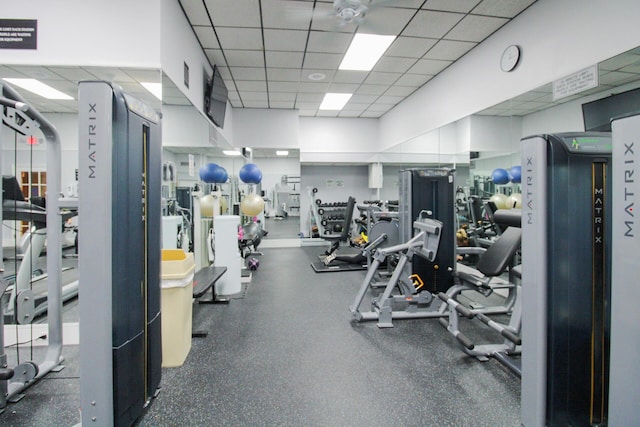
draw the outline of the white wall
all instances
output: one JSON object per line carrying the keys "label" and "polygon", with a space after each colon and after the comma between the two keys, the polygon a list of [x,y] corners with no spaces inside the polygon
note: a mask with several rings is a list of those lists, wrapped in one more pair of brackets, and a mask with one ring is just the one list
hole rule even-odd
{"label": "white wall", "polygon": [[262,109],[238,109],[234,111],[233,136],[233,146],[238,147],[275,148],[299,148],[299,131],[298,110]]}
{"label": "white wall", "polygon": [[522,134],[522,119],[516,116],[508,117],[484,116],[471,116],[470,139],[470,145],[471,151],[479,151],[483,153],[490,152],[495,152],[502,153],[516,151],[520,150],[517,148]]}
{"label": "white wall", "polygon": [[[640,14],[640,2],[633,0],[594,1],[572,0],[539,0],[528,9],[388,113],[380,119],[380,148],[385,149],[492,106],[576,71],[604,60],[640,45],[640,27],[637,23],[637,18]],[[510,44],[518,44],[523,50],[521,62],[516,70],[510,73],[503,73],[499,67],[499,58],[504,49]]]}
{"label": "white wall", "polygon": [[121,67],[160,68],[160,7],[155,0],[111,0],[107,2],[98,0],[67,0],[63,2],[46,0],[25,0],[21,1],[3,1],[1,9],[2,19],[38,19],[37,50],[2,50],[2,64],[39,65],[72,65]]}
{"label": "white wall", "polygon": [[211,131],[213,125],[206,119],[192,106],[185,106],[163,105],[162,111],[163,119],[162,117],[163,146],[168,147],[184,147],[213,148],[217,146],[217,142],[213,139]]}
{"label": "white wall", "polygon": [[358,162],[367,163],[376,162],[378,157],[378,119],[314,118],[301,117],[299,121],[299,129],[300,159],[302,163],[315,162],[341,163]]}

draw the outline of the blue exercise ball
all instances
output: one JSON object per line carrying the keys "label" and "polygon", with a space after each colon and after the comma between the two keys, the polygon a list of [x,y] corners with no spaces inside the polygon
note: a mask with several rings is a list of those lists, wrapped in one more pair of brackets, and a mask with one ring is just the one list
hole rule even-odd
{"label": "blue exercise ball", "polygon": [[228,174],[227,170],[223,167],[220,167],[220,180],[216,182],[222,183],[226,183],[228,179]]}
{"label": "blue exercise ball", "polygon": [[499,185],[503,185],[508,183],[510,178],[509,174],[506,170],[501,168],[497,168],[492,172],[492,176],[491,177],[494,184]]}
{"label": "blue exercise ball", "polygon": [[216,177],[219,172],[220,166],[214,163],[208,163],[200,167],[199,171],[199,175],[201,180],[206,183],[214,183]]}
{"label": "blue exercise ball", "polygon": [[240,169],[239,174],[240,179],[245,183],[250,184],[260,184],[262,177],[262,173],[258,167],[258,166],[252,163],[247,163]]}
{"label": "blue exercise ball", "polygon": [[521,166],[517,165],[519,166],[514,166],[510,169],[511,181],[513,183],[521,183]]}

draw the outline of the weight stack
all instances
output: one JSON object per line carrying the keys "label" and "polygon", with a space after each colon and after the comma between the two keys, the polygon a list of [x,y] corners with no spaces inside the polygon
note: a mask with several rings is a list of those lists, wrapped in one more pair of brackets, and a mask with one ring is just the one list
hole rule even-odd
{"label": "weight stack", "polygon": [[417,255],[413,256],[410,274],[418,274],[422,279],[427,290],[433,293],[446,292],[454,283],[456,241],[455,236],[455,171],[447,168],[437,168],[419,169],[406,169],[399,172],[400,183],[399,204],[400,242],[406,242],[414,236],[413,223],[424,210],[432,212],[430,217],[443,223],[441,238],[436,258],[431,262]]}

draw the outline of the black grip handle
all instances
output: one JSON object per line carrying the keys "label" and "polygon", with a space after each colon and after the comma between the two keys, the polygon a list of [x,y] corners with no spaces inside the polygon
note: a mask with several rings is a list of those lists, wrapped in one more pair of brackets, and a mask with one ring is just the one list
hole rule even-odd
{"label": "black grip handle", "polygon": [[447,329],[449,325],[448,321],[444,318],[440,317],[442,318],[439,318],[439,322],[441,326],[442,326],[446,329]]}
{"label": "black grip handle", "polygon": [[470,350],[473,350],[475,346],[474,345],[464,334],[460,333],[456,334],[456,339],[465,347]]}
{"label": "black grip handle", "polygon": [[510,341],[517,345],[521,345],[521,337],[515,334],[509,330],[504,328],[501,332],[501,336],[502,335]]}
{"label": "black grip handle", "polygon": [[471,320],[474,316],[474,314],[471,310],[464,306],[460,304],[459,304],[455,306],[456,311],[457,311],[467,318]]}
{"label": "black grip handle", "polygon": [[0,381],[4,381],[13,378],[14,374],[14,370],[12,369],[4,368],[0,368]]}
{"label": "black grip handle", "polygon": [[438,296],[442,301],[447,302],[448,302],[449,297],[444,293],[442,292],[441,291],[438,295]]}

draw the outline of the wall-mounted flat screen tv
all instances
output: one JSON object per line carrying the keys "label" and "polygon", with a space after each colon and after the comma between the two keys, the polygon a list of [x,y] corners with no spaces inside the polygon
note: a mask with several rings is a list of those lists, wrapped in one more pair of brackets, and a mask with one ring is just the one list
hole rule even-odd
{"label": "wall-mounted flat screen tv", "polygon": [[228,99],[228,91],[220,74],[218,67],[214,65],[213,75],[208,84],[206,90],[204,104],[204,109],[206,114],[213,122],[218,127],[223,128],[225,116],[227,99]]}
{"label": "wall-mounted flat screen tv", "polygon": [[632,112],[640,111],[640,88],[617,94],[588,103],[582,104],[582,108],[585,131],[611,131],[611,119]]}

